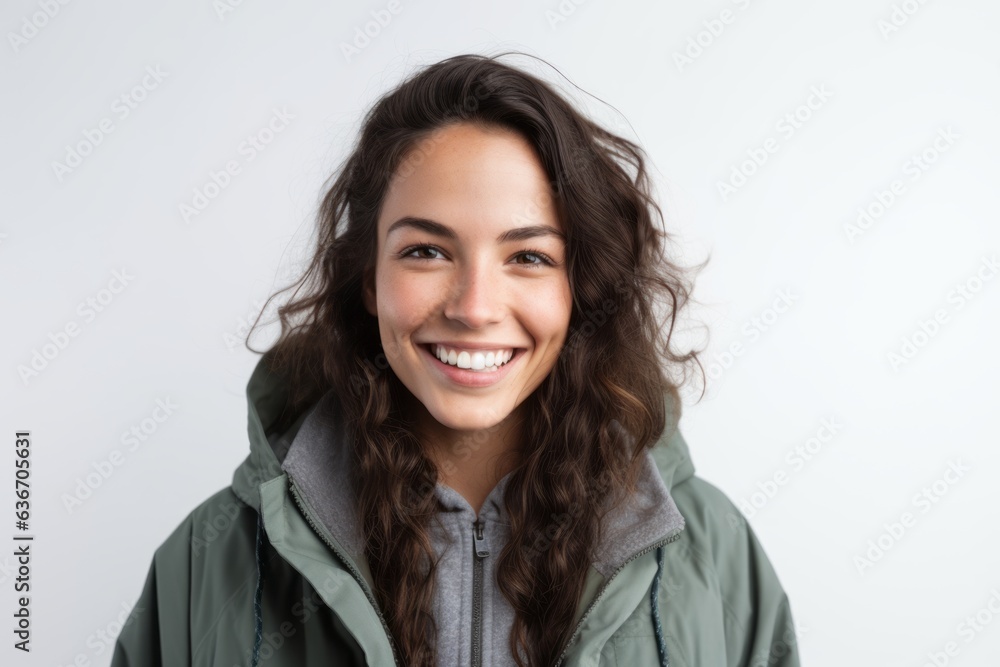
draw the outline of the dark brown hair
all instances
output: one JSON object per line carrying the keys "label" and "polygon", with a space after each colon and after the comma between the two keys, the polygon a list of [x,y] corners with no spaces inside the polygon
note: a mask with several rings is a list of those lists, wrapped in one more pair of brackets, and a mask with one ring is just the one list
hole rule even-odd
{"label": "dark brown hair", "polygon": [[519,665],[553,665],[566,646],[604,513],[634,491],[640,454],[668,428],[673,429],[680,414],[679,388],[698,352],[677,353],[672,339],[678,313],[689,298],[691,284],[684,271],[666,257],[661,211],[653,198],[641,147],[591,121],[541,78],[499,61],[499,56],[460,55],[426,66],[381,98],[365,116],[357,143],[335,174],[320,207],[316,253],[287,304],[278,309],[282,332],[272,351],[273,369],[289,378],[289,415],[298,414],[331,388],[336,391],[353,432],[358,514],[377,601],[391,631],[396,654],[405,665],[434,665],[435,627],[431,612],[435,559],[427,527],[436,510],[434,487],[439,473],[422,448],[403,405],[412,396],[393,373],[380,346],[376,319],[365,310],[362,300],[363,278],[375,263],[378,216],[392,176],[406,177],[424,156],[413,148],[436,129],[463,121],[515,131],[530,142],[544,166],[566,234],[566,264],[574,302],[566,342],[550,374],[528,399],[523,432],[530,433],[503,498],[512,534],[495,563],[498,586],[516,613],[509,646]]}

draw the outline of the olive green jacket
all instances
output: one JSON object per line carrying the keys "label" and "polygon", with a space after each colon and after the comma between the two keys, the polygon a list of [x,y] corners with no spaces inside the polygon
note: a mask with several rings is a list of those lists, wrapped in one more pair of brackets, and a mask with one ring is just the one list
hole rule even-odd
{"label": "olive green jacket", "polygon": [[[193,510],[155,552],[142,592],[116,643],[111,667],[153,667],[374,665],[388,667],[400,664],[391,638],[371,592],[367,565],[350,557],[304,502],[280,464],[289,442],[303,422],[304,413],[285,434],[272,430],[288,394],[280,379],[268,371],[266,354],[254,372],[247,387],[250,454],[235,472],[233,482]],[[662,665],[701,667],[743,666],[798,667],[798,647],[788,599],[758,540],[735,506],[719,490],[695,476],[687,445],[676,428],[669,428],[653,450],[657,467],[684,522],[678,527],[637,549],[619,569],[606,577],[591,567],[578,608],[575,631],[564,652],[560,666],[627,667]]]}

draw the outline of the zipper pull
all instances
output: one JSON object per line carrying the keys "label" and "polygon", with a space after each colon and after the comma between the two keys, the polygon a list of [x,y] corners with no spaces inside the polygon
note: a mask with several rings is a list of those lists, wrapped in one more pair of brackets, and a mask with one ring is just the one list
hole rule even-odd
{"label": "zipper pull", "polygon": [[484,523],[478,519],[474,522],[474,533],[473,537],[474,541],[474,547],[475,555],[479,558],[484,558],[489,556],[489,546],[484,535]]}

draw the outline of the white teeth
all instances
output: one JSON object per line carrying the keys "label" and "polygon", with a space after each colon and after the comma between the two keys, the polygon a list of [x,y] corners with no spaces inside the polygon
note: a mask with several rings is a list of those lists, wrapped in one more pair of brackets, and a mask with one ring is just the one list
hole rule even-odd
{"label": "white teeth", "polygon": [[466,369],[489,372],[494,371],[510,360],[513,354],[513,349],[500,350],[484,352],[478,351],[471,352],[463,350],[449,349],[441,345],[434,345],[433,350],[435,356],[444,363]]}

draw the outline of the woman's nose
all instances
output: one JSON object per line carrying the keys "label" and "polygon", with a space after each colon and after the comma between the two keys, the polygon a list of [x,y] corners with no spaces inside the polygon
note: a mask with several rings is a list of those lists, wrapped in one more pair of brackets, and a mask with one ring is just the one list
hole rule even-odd
{"label": "woman's nose", "polygon": [[463,322],[467,327],[477,329],[489,324],[498,322],[502,319],[504,296],[502,282],[499,275],[483,264],[468,266],[455,273],[455,281],[450,287],[448,299],[445,305],[444,313],[447,318]]}

